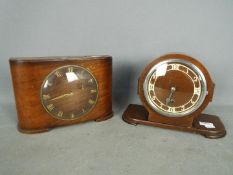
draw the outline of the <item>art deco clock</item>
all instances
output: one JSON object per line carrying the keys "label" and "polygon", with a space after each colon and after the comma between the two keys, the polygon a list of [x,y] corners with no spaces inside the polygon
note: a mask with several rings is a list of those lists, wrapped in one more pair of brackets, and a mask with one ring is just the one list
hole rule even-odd
{"label": "art deco clock", "polygon": [[212,99],[215,86],[207,70],[200,62],[193,58],[182,54],[168,54],[152,61],[144,70],[139,78],[138,85],[138,94],[143,105],[144,106],[131,104],[126,110],[123,115],[123,120],[131,124],[141,124],[184,131],[199,133],[209,138],[216,138],[223,137],[226,133],[224,126],[217,116],[205,114],[201,114],[201,113]]}
{"label": "art deco clock", "polygon": [[54,127],[79,123],[90,120],[101,121],[110,118],[112,115],[112,60],[110,56],[85,56],[83,57],[59,57],[37,58],[14,58],[10,59],[10,63],[18,116],[19,122],[18,127],[20,132],[29,133],[34,133],[46,131]]}

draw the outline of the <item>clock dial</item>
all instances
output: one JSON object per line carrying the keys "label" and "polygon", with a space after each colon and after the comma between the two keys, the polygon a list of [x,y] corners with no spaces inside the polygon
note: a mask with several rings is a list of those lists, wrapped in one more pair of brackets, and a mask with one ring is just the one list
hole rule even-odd
{"label": "clock dial", "polygon": [[97,101],[98,95],[98,87],[97,82],[94,76],[86,69],[82,67],[73,65],[64,66],[57,69],[50,73],[44,81],[41,87],[41,101],[43,106],[48,113],[54,117],[58,119],[71,120],[76,119],[91,111],[91,110],[95,105]]}
{"label": "clock dial", "polygon": [[153,66],[149,72],[145,80],[144,85],[144,90],[146,99],[154,110],[166,116],[175,117],[180,117],[191,113],[198,109],[198,107],[202,104],[206,94],[206,85],[205,78],[201,71],[194,65],[190,63],[183,60],[175,59],[170,59],[172,60],[165,61]]}

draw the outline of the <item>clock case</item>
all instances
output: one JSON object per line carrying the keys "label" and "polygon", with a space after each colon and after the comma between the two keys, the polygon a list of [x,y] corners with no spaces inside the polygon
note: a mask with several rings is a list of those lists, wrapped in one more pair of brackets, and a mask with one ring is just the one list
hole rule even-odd
{"label": "clock case", "polygon": [[[183,131],[198,133],[208,138],[219,138],[225,136],[226,132],[225,128],[221,121],[217,116],[206,114],[200,114],[206,107],[210,101],[212,101],[214,90],[215,85],[210,76],[207,70],[200,62],[193,58],[189,56],[181,54],[168,54],[152,61],[144,70],[138,80],[138,94],[140,98],[143,105],[130,104],[124,112],[122,117],[124,121],[130,124],[135,124],[133,125],[141,124],[158,127]],[[164,116],[156,112],[152,108],[148,103],[144,95],[143,86],[146,76],[149,72],[153,66],[159,63],[169,59],[181,59],[189,62],[197,66],[201,71],[204,75],[206,80],[207,86],[207,91],[208,93],[200,107],[195,111],[187,116],[179,117],[170,117]],[[200,122],[205,123],[213,124],[214,128],[209,128],[204,126],[200,124]]]}
{"label": "clock case", "polygon": [[[48,131],[50,129],[55,127],[76,124],[92,120],[99,122],[107,119],[111,118],[113,114],[112,109],[112,60],[111,56],[83,56],[81,57],[49,57],[19,58],[11,58],[9,60],[12,78],[16,104],[18,119],[18,131],[25,133],[36,133]],[[41,87],[45,78],[54,70],[58,68],[67,65],[73,65],[80,66],[90,71],[95,78],[97,82],[98,86],[98,98],[96,103],[94,107],[91,111],[77,119],[73,120],[65,120],[57,119],[48,114],[44,108],[41,103],[40,95]]]}

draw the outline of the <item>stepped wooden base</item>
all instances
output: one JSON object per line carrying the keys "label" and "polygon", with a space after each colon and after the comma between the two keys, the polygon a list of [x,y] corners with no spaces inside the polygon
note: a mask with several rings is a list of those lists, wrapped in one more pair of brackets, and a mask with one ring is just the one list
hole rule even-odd
{"label": "stepped wooden base", "polygon": [[193,126],[189,127],[179,126],[161,123],[149,121],[148,118],[148,113],[145,108],[141,105],[130,104],[124,112],[122,117],[125,122],[135,125],[140,124],[151,126],[159,127],[161,128],[172,129],[182,131],[190,132],[200,134],[206,137],[206,138],[210,138],[214,139],[223,137],[226,135],[226,131],[224,126],[219,117],[213,115],[203,114],[196,118],[197,119],[193,122]]}

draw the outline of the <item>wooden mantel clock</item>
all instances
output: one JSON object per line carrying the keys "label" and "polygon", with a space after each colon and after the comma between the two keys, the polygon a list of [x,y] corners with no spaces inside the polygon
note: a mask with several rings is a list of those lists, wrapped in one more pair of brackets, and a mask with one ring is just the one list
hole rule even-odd
{"label": "wooden mantel clock", "polygon": [[81,57],[58,57],[36,58],[13,58],[9,59],[11,70],[19,123],[18,124],[19,131],[26,133],[35,133],[47,131],[52,128],[55,127],[79,123],[91,120],[100,121],[108,119],[112,116],[112,58],[109,56],[85,56]]}
{"label": "wooden mantel clock", "polygon": [[215,86],[206,68],[198,61],[192,57],[181,54],[168,54],[152,61],[144,70],[139,78],[138,85],[138,94],[143,105],[137,105],[133,104],[129,105],[123,115],[123,120],[131,124],[141,124],[183,131],[198,133],[208,138],[219,138],[225,136],[226,132],[224,126],[218,117],[213,115],[203,114],[201,113],[206,107],[213,97],[214,87]]}

